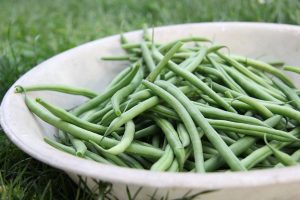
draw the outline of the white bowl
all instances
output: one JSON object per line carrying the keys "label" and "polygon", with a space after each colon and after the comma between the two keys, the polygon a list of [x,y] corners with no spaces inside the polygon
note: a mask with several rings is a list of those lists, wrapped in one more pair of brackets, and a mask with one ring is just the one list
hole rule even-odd
{"label": "white bowl", "polygon": [[[193,173],[164,173],[110,166],[79,158],[54,149],[42,140],[44,135],[52,137],[57,132],[54,128],[41,121],[29,112],[23,101],[22,95],[14,93],[14,85],[27,85],[43,83],[67,84],[90,88],[96,91],[102,91],[116,73],[123,68],[124,62],[115,62],[101,61],[100,56],[123,54],[119,42],[119,36],[115,35],[88,43],[62,53],[40,64],[21,77],[10,89],[5,96],[1,105],[1,125],[8,136],[18,147],[33,157],[52,166],[63,170],[69,174],[74,180],[78,180],[76,174],[88,178],[90,188],[94,183],[92,179],[107,181],[113,184],[112,193],[120,199],[126,199],[126,186],[133,194],[141,185],[143,188],[137,198],[142,199],[150,199],[148,195],[153,194],[157,189],[156,198],[169,194],[169,198],[181,197],[187,192],[195,193],[207,190],[217,190],[201,196],[201,199],[264,199],[295,199],[300,196],[300,166],[279,169],[261,170],[246,172],[197,174]],[[185,24],[155,28],[155,40],[159,42],[165,42],[185,36],[203,36],[213,39],[216,43],[228,45],[231,51],[244,55],[254,57],[260,57],[265,60],[281,60],[292,65],[300,65],[300,28],[296,26],[258,23],[202,23],[198,24]],[[69,96],[53,92],[33,92],[29,94],[32,98],[38,96],[62,107],[69,108],[85,100],[84,98]],[[132,42],[141,40],[141,31],[134,31],[124,35]],[[300,86],[300,82],[294,75],[289,74]]]}

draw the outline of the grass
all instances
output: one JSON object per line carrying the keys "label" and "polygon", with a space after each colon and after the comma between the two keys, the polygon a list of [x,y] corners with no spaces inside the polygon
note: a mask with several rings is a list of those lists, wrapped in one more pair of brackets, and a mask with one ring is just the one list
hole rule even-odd
{"label": "grass", "polygon": [[[42,1],[36,0],[0,0],[0,101],[12,83],[25,72],[44,60],[58,53],[94,39],[128,30],[139,29],[144,22],[154,26],[193,22],[222,21],[255,21],[294,24],[300,24],[300,2],[295,0],[193,0],[177,0],[169,1],[159,0],[155,1],[139,0],[128,0],[124,1],[112,0],[86,0],[80,1],[46,0]],[[61,171],[50,167],[35,160],[21,151],[10,142],[1,131],[0,136],[0,196],[4,199],[89,199],[94,198],[87,190],[81,189],[76,185]]]}

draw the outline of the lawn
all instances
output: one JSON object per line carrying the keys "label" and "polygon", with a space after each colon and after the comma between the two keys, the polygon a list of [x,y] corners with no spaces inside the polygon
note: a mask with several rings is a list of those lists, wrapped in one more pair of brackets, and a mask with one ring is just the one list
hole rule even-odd
{"label": "lawn", "polygon": [[[300,1],[296,0],[175,0],[171,1],[161,0],[156,1],[138,0],[128,0],[124,1],[112,0],[84,0],[80,1],[52,0],[0,0],[0,102],[11,84],[27,71],[41,62],[61,52],[86,42],[109,35],[140,28],[144,22],[152,26],[159,26],[167,24],[174,24],[196,22],[221,21],[255,21],[294,24],[300,24]],[[86,190],[80,189],[61,171],[50,167],[37,161],[25,154],[9,141],[1,130],[0,137],[0,196],[4,199],[85,199],[95,198]]]}

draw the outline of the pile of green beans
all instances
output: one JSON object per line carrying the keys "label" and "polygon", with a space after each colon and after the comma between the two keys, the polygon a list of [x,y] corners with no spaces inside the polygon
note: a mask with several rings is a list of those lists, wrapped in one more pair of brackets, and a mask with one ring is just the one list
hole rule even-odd
{"label": "pile of green beans", "polygon": [[[123,70],[116,76],[101,94],[85,88],[78,88],[67,85],[46,85],[16,86],[16,92],[23,94],[28,109],[38,117],[58,129],[57,134],[52,138],[44,138],[45,142],[54,147],[67,153],[104,164],[156,171],[183,172],[245,171],[255,169],[275,168],[296,165],[300,162],[300,103],[299,92],[292,81],[284,74],[283,70],[300,73],[299,68],[280,64],[281,70],[277,65],[237,55],[231,55],[222,51],[225,46],[212,44],[209,39],[201,37],[186,37],[163,44],[156,43],[150,35],[148,29],[144,28],[141,43],[131,43],[121,34],[121,45],[127,55],[104,57],[103,60],[114,61],[128,61]],[[61,108],[41,98],[31,99],[28,92],[46,90],[87,97],[85,102],[71,109]]]}

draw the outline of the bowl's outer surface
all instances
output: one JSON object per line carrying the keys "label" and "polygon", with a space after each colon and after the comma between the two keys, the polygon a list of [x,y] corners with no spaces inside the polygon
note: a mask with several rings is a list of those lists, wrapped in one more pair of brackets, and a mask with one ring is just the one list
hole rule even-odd
{"label": "bowl's outer surface", "polygon": [[[10,89],[5,96],[1,105],[1,125],[8,136],[17,146],[35,158],[50,165],[64,170],[76,181],[78,174],[88,178],[90,186],[94,185],[92,178],[113,183],[113,193],[120,199],[124,199],[127,185],[132,193],[142,185],[143,188],[138,196],[141,199],[147,199],[157,189],[156,197],[162,196],[168,193],[170,198],[183,196],[187,191],[198,192],[208,190],[217,190],[204,195],[201,199],[284,199],[296,199],[300,194],[298,187],[300,186],[300,167],[295,167],[272,170],[261,170],[244,173],[214,173],[202,174],[180,173],[161,173],[142,170],[128,169],[105,165],[75,157],[57,150],[43,142],[43,136],[53,137],[56,132],[54,128],[42,122],[29,112],[24,103],[22,95],[14,93],[14,85],[47,84],[45,83],[65,84],[90,88],[96,91],[102,91],[116,73],[124,67],[125,62],[116,62],[100,61],[101,56],[118,55],[125,53],[120,49],[119,36],[112,36],[82,45],[58,55],[40,64],[21,77]],[[236,52],[240,54],[269,61],[283,61],[291,65],[300,65],[300,28],[295,26],[254,23],[204,23],[200,24],[189,24],[161,27],[155,29],[155,41],[164,42],[186,36],[204,36],[212,39],[215,43],[224,44],[230,47],[230,52]],[[39,96],[50,102],[65,108],[70,108],[86,100],[81,97],[70,97],[66,95],[53,92],[33,92],[28,95],[32,98]],[[132,42],[139,41],[141,37],[141,31],[134,31],[124,35]],[[296,75],[289,74],[299,85],[300,81],[296,79]]]}

